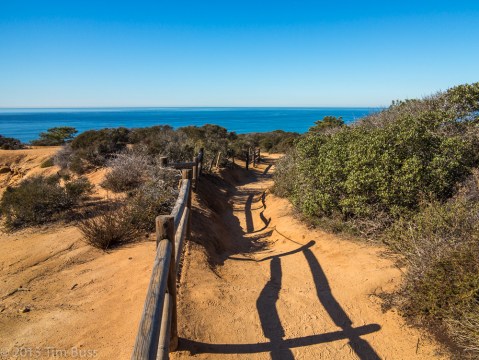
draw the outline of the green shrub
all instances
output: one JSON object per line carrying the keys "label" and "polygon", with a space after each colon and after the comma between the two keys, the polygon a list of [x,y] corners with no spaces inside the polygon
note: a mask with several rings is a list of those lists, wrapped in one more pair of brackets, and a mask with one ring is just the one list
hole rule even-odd
{"label": "green shrub", "polygon": [[276,170],[273,175],[275,181],[273,189],[272,189],[275,194],[282,197],[285,197],[295,192],[295,188],[298,183],[297,155],[296,149],[291,149],[288,153],[277,161],[275,166]]}
{"label": "green shrub", "polygon": [[124,128],[118,128],[114,129],[90,130],[79,135],[61,151],[57,154],[56,159],[57,163],[63,168],[67,168],[76,173],[82,174],[93,168],[105,166],[108,160],[112,158],[115,154],[124,150],[128,142],[129,129]]}
{"label": "green shrub", "polygon": [[290,132],[286,132],[282,130],[276,130],[271,132],[242,134],[238,135],[231,143],[231,147],[234,151],[235,155],[241,157],[246,150],[251,147],[260,147],[262,151],[273,153],[286,153],[292,148],[295,142],[299,137],[299,133]]}
{"label": "green shrub", "polygon": [[80,189],[77,181],[66,184],[66,188],[59,185],[59,176],[50,176],[48,177],[38,176],[23,180],[17,187],[8,187],[2,197],[0,204],[0,210],[1,214],[4,218],[6,227],[9,229],[20,227],[26,225],[36,225],[59,219],[79,201],[81,196],[87,192],[86,180],[80,180],[81,184]]}
{"label": "green shrub", "polygon": [[289,196],[297,207],[308,216],[330,216],[338,213],[345,219],[376,219],[379,213],[386,224],[399,217],[418,210],[421,198],[444,200],[452,195],[456,186],[470,174],[470,169],[478,164],[478,141],[474,122],[467,120],[462,111],[455,113],[446,108],[446,102],[452,108],[448,94],[421,101],[400,103],[353,126],[342,126],[331,132],[310,132],[297,142],[297,173],[289,174],[278,171],[277,186],[293,177],[296,184],[290,191]]}
{"label": "green shrub", "polygon": [[24,147],[20,140],[13,138],[3,137],[5,136],[0,135],[0,149],[5,150],[16,150],[24,148]]}

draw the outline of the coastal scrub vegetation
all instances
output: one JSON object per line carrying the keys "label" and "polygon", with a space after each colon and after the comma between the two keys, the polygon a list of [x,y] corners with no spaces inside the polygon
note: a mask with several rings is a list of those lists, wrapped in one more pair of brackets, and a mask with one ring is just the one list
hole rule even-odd
{"label": "coastal scrub vegetation", "polygon": [[51,128],[44,132],[40,133],[39,139],[31,141],[31,144],[35,146],[56,146],[63,145],[73,139],[75,135],[78,131],[74,127],[57,127]]}
{"label": "coastal scrub vegetation", "polygon": [[3,137],[5,136],[0,135],[0,149],[5,150],[16,150],[24,148],[24,146],[21,142],[21,141],[15,138]]}
{"label": "coastal scrub vegetation", "polygon": [[270,131],[272,132],[252,133],[237,135],[232,144],[232,149],[236,155],[241,155],[248,147],[260,147],[263,151],[271,153],[284,153],[291,149],[295,142],[300,136],[300,134],[295,132],[288,132],[281,130]]}
{"label": "coastal scrub vegetation", "polygon": [[111,161],[111,172],[107,174],[102,186],[117,192],[126,192],[126,198],[118,200],[106,208],[96,209],[89,213],[85,213],[84,219],[80,222],[79,227],[88,243],[103,250],[137,240],[140,235],[154,231],[155,219],[158,215],[170,213],[178,195],[177,185],[180,178],[180,172],[174,169],[160,167],[151,159],[142,154],[131,152],[121,154]]}
{"label": "coastal scrub vegetation", "polygon": [[60,183],[60,177],[55,175],[53,176],[37,176],[25,179],[18,186],[12,187],[7,187],[0,201],[0,213],[4,220],[5,225],[7,229],[15,229],[23,226],[38,225],[57,220],[64,219],[67,214],[91,191],[92,187],[86,178],[80,178],[66,182],[63,186]]}
{"label": "coastal scrub vegetation", "polygon": [[370,238],[380,239],[404,255],[409,267],[400,303],[402,310],[420,322],[435,324],[465,352],[461,356],[479,356],[479,259],[478,255],[479,233],[478,223],[479,215],[478,175],[479,159],[479,83],[458,86],[422,99],[398,101],[383,111],[370,115],[351,125],[345,125],[340,118],[329,117],[317,122],[296,144],[278,164],[275,176],[275,190],[278,195],[288,197],[299,211],[312,222],[333,231],[343,231]]}

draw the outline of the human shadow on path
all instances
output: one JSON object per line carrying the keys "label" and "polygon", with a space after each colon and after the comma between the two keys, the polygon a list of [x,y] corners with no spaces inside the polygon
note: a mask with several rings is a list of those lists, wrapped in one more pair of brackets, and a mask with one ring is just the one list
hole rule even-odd
{"label": "human shadow on path", "polygon": [[281,262],[280,257],[274,257],[270,263],[271,275],[270,279],[266,284],[259,296],[256,303],[261,324],[263,330],[264,336],[270,340],[271,348],[270,352],[272,360],[278,360],[282,359],[287,360],[292,360],[294,357],[290,349],[283,344],[285,335],[285,333],[280,320],[276,304],[279,299],[279,295],[281,288],[282,275]]}
{"label": "human shadow on path", "polygon": [[[381,327],[377,324],[371,324],[353,328],[352,322],[333,295],[327,278],[318,261],[310,248],[314,245],[314,240],[308,243],[288,252],[271,256],[258,260],[247,258],[236,258],[230,257],[231,260],[262,262],[267,260],[271,260],[270,268],[271,272],[270,279],[265,285],[258,298],[256,304],[264,336],[270,340],[266,343],[244,344],[208,344],[185,339],[181,339],[181,349],[187,349],[194,353],[243,354],[269,352],[272,360],[287,360],[294,359],[292,348],[314,345],[348,338],[350,347],[361,360],[376,360],[381,359],[368,342],[360,338],[360,336],[379,331]],[[285,334],[276,305],[280,295],[282,276],[281,257],[289,256],[300,252],[304,254],[311,271],[319,300],[335,324],[343,330],[328,333],[289,339],[284,339]]]}

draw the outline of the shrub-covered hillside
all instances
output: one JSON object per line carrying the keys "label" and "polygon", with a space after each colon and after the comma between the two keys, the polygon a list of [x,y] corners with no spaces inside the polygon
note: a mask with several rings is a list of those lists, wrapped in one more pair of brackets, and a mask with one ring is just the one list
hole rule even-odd
{"label": "shrub-covered hillside", "polygon": [[369,116],[350,126],[344,125],[341,119],[328,118],[317,122],[278,165],[275,180],[275,193],[289,198],[300,212],[316,223],[331,230],[346,231],[365,236],[380,238],[404,254],[410,265],[401,308],[409,315],[438,324],[461,348],[474,356],[479,356],[479,259],[477,250],[479,238],[479,204],[476,169],[479,165],[479,83],[454,87],[426,98],[395,102],[386,110]]}

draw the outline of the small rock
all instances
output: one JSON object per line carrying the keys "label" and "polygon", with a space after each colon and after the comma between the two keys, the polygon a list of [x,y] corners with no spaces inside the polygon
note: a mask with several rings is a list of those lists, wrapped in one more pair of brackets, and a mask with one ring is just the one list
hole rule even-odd
{"label": "small rock", "polygon": [[30,312],[31,308],[30,310],[30,307],[26,306],[19,310],[20,313],[25,313]]}
{"label": "small rock", "polygon": [[134,258],[130,257],[129,256],[129,260],[132,260]]}
{"label": "small rock", "polygon": [[73,285],[72,286],[70,290],[72,290],[78,286],[78,284],[76,283]]}

